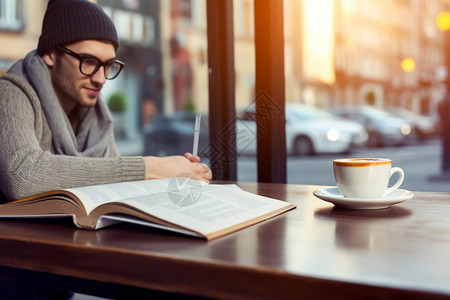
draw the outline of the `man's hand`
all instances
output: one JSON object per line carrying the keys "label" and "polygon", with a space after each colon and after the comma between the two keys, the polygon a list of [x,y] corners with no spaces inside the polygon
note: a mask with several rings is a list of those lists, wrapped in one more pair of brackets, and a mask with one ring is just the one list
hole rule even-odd
{"label": "man's hand", "polygon": [[200,162],[200,157],[198,156],[194,156],[190,153],[188,152],[184,154],[184,157],[190,160],[191,162],[196,163]]}
{"label": "man's hand", "polygon": [[212,173],[209,167],[205,164],[200,162],[200,157],[194,156],[190,153],[185,153],[184,156],[172,156],[162,157],[148,156],[144,157],[146,169],[146,179],[151,179],[168,178],[178,176],[188,176],[193,179],[200,180],[209,183],[212,178]]}

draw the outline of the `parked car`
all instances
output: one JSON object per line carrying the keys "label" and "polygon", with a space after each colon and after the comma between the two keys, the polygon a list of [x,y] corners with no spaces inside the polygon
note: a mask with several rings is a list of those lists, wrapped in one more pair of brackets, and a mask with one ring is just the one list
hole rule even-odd
{"label": "parked car", "polygon": [[438,126],[435,121],[432,117],[428,116],[421,115],[407,109],[399,107],[387,107],[386,111],[397,117],[401,118],[407,121],[411,128],[413,136],[419,139],[423,139],[429,137],[438,135]]}
{"label": "parked car", "polygon": [[[170,115],[159,114],[152,119],[150,124],[144,131],[145,140],[144,143],[144,155],[164,156],[169,155],[181,155],[187,152],[192,152],[193,148],[193,141],[195,122],[196,113],[188,111],[180,111]],[[202,114],[198,150],[201,151],[207,144],[209,140],[208,120],[206,114]]]}
{"label": "parked car", "polygon": [[[352,147],[366,145],[368,135],[364,127],[355,122],[339,118],[322,109],[300,104],[286,104],[285,114],[286,118],[286,145],[288,154],[301,155],[308,155],[320,153],[342,153],[351,151]],[[144,155],[169,155],[182,154],[192,150],[195,118],[195,112],[177,112],[172,115],[168,116],[162,114],[155,117],[145,131]],[[238,155],[256,155],[256,138],[255,105],[251,105],[238,112],[236,122],[236,143]],[[199,150],[208,149],[209,135],[208,114],[202,114],[199,144]]]}
{"label": "parked car", "polygon": [[330,109],[331,112],[339,116],[356,121],[365,127],[369,135],[368,145],[373,147],[391,145],[402,145],[407,141],[411,133],[411,128],[407,121],[400,118],[395,117],[387,112],[377,108],[369,106],[341,106]]}
{"label": "parked car", "polygon": [[[323,153],[341,153],[350,152],[353,146],[364,145],[368,139],[368,135],[364,127],[357,123],[339,118],[322,109],[311,106],[299,104],[287,103],[285,108],[286,128],[286,146],[288,154],[297,155],[309,155]],[[237,131],[237,149],[239,154],[252,155],[256,154],[256,123],[255,106],[251,105],[238,113],[236,125]]]}

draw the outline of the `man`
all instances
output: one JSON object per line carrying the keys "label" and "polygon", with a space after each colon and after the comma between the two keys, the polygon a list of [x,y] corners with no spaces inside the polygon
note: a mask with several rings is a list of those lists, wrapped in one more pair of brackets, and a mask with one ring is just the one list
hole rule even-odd
{"label": "man", "polygon": [[24,59],[17,62],[0,80],[0,201],[10,201],[32,195],[43,191],[89,185],[126,181],[172,177],[183,174],[209,183],[212,175],[208,166],[199,162],[200,158],[187,153],[183,156],[157,157],[120,157],[114,141],[111,117],[104,103],[100,98],[101,89],[108,79],[115,79],[125,65],[116,59],[115,53],[119,45],[116,30],[113,23],[100,7],[86,0],[50,0],[45,15],[37,50],[30,52]]}

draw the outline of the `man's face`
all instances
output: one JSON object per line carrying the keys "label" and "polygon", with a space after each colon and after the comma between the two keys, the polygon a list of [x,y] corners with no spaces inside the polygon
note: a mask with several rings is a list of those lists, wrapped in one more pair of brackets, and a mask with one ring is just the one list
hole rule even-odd
{"label": "man's face", "polygon": [[[94,106],[98,99],[101,90],[106,80],[104,72],[104,67],[100,67],[96,73],[90,76],[83,75],[80,71],[80,63],[79,59],[61,51],[53,50],[42,57],[49,68],[52,82],[55,92],[62,106],[66,113],[70,113],[76,105],[87,106]],[[100,41],[90,40],[86,40],[67,45],[64,47],[80,55],[89,55],[97,57],[100,61],[105,62],[115,58],[115,50],[112,44]]]}

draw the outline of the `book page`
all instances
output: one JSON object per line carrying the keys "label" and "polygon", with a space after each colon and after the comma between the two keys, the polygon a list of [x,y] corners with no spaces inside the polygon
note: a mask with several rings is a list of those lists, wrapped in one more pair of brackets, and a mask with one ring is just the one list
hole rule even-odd
{"label": "book page", "polygon": [[153,216],[189,229],[205,234],[212,233],[250,220],[272,212],[284,207],[293,206],[286,202],[258,195],[243,191],[237,186],[227,186],[211,184],[210,185],[185,187],[178,190],[171,190],[119,201],[119,202],[126,203],[148,213]]}
{"label": "book page", "polygon": [[66,190],[76,195],[83,203],[88,214],[99,205],[105,204],[111,202],[123,201],[129,198],[135,198],[146,195],[157,194],[163,192],[167,193],[169,184],[171,178],[166,179],[150,180],[127,182],[90,186],[67,189]]}

